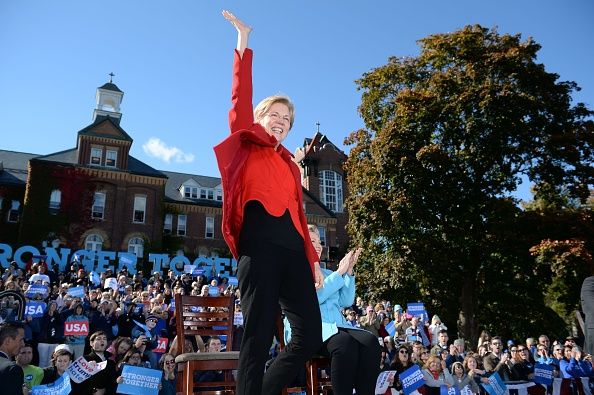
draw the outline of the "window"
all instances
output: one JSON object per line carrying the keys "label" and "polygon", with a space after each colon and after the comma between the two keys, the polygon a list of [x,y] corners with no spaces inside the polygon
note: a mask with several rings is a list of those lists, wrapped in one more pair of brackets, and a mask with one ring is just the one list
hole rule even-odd
{"label": "window", "polygon": [[326,170],[321,172],[320,173],[320,199],[332,212],[343,212],[342,178],[337,172]]}
{"label": "window", "polygon": [[20,202],[17,200],[12,200],[10,209],[8,212],[8,219],[7,217],[8,222],[12,222],[14,223],[19,221],[19,216]]}
{"label": "window", "polygon": [[196,187],[184,186],[184,197],[189,198],[197,198],[198,196],[198,188]]}
{"label": "window", "polygon": [[138,223],[144,223],[145,219],[146,201],[146,196],[135,196],[134,199],[134,203],[133,222]]}
{"label": "window", "polygon": [[94,195],[94,199],[92,209],[92,218],[97,219],[104,219],[105,203],[105,197],[106,197],[105,193],[100,192],[96,192]]}
{"label": "window", "polygon": [[138,257],[142,257],[143,255],[144,241],[143,239],[139,237],[134,237],[136,238],[131,238],[128,244],[128,251],[129,253],[133,253]]}
{"label": "window", "polygon": [[117,151],[115,150],[107,150],[106,153],[105,166],[108,167],[116,167],[117,161]]}
{"label": "window", "polygon": [[214,217],[206,217],[206,221],[205,238],[214,238]]}
{"label": "window", "polygon": [[318,228],[319,233],[322,246],[326,246],[327,245],[326,236],[326,227],[320,226],[316,227]]}
{"label": "window", "polygon": [[100,166],[101,165],[102,153],[102,149],[100,148],[91,148],[91,152],[90,163],[92,165]]}
{"label": "window", "polygon": [[96,234],[92,234],[88,236],[87,237],[85,241],[85,248],[86,250],[95,251],[100,251],[102,250],[103,238],[100,236]]}
{"label": "window", "polygon": [[215,196],[217,201],[222,201],[223,196],[222,195],[222,190],[216,190],[215,192]]}
{"label": "window", "polygon": [[60,208],[61,198],[61,191],[58,189],[51,191],[49,206],[49,209],[50,213],[54,215],[58,213]]}
{"label": "window", "polygon": [[214,198],[214,191],[212,190],[208,190],[207,192],[208,198],[209,200],[213,200]]}
{"label": "window", "polygon": [[186,234],[186,227],[187,215],[181,214],[183,215],[178,215],[177,234],[181,236],[185,236]]}
{"label": "window", "polygon": [[201,189],[200,194],[200,198],[202,199],[206,199],[207,197],[207,190],[205,189]]}
{"label": "window", "polygon": [[171,234],[172,230],[173,215],[171,214],[166,214],[164,219],[164,223],[163,232],[166,234]]}

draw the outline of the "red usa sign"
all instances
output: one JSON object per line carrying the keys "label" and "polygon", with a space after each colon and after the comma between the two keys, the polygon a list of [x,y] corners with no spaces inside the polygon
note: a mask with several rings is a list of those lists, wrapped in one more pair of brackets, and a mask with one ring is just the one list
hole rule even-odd
{"label": "red usa sign", "polygon": [[88,335],[89,331],[89,323],[86,321],[66,321],[64,328],[64,336],[84,336]]}

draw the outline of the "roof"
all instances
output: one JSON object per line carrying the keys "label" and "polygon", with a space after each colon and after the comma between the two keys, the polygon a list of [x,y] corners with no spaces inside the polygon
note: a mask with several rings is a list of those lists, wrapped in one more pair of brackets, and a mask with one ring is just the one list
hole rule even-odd
{"label": "roof", "polygon": [[28,172],[28,161],[38,156],[37,154],[0,150],[0,164],[2,165],[0,168],[0,185],[14,185],[25,186],[26,184]]}
{"label": "roof", "polygon": [[[111,139],[128,141],[132,142],[133,140],[129,134],[118,124],[118,120],[108,116],[98,116],[93,123],[78,131],[78,136],[83,135],[101,137],[109,138]],[[110,126],[120,133],[120,137],[110,134],[101,133],[99,126],[101,125],[105,127],[106,126]],[[112,125],[102,125],[104,122],[107,122]]]}
{"label": "roof", "polygon": [[204,176],[192,174],[166,171],[162,171],[163,174],[168,177],[168,178],[165,188],[165,201],[172,202],[189,204],[207,205],[215,207],[222,207],[222,202],[220,201],[209,199],[191,198],[187,198],[180,193],[179,189],[183,183],[191,179],[201,186],[208,188],[214,188],[221,185],[221,178]]}
{"label": "roof", "polygon": [[311,199],[319,206],[326,211],[330,217],[335,218],[336,218],[336,214],[329,209],[325,204],[310,192],[310,191],[303,187],[302,189],[304,194],[305,195],[306,195]]}
{"label": "roof", "polygon": [[[110,171],[120,171],[132,173],[134,174],[145,175],[161,178],[166,178],[166,175],[130,155],[128,156],[128,168],[126,169],[109,168]],[[42,156],[38,156],[33,159],[37,160],[73,165],[78,165],[78,152],[77,148],[70,149]]]}
{"label": "roof", "polygon": [[114,91],[118,92],[123,93],[116,85],[110,82],[106,83],[97,89],[102,89]]}

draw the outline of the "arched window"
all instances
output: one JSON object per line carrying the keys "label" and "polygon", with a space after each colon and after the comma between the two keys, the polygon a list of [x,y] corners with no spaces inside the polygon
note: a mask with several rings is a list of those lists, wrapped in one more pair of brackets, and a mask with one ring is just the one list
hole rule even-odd
{"label": "arched window", "polygon": [[128,244],[128,251],[129,253],[133,253],[138,257],[142,257],[143,255],[144,241],[142,238],[138,237],[133,237],[135,238],[131,238]]}
{"label": "arched window", "polygon": [[85,242],[85,249],[87,250],[96,251],[100,251],[102,250],[103,238],[97,234],[92,234],[88,236],[87,235]]}
{"label": "arched window", "polygon": [[343,200],[342,177],[341,175],[333,171],[325,170],[320,172],[320,199],[332,212],[343,212]]}

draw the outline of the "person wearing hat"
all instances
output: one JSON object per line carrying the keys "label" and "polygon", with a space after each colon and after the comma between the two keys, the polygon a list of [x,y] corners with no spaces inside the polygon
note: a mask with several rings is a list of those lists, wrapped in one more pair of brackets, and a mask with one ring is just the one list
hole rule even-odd
{"label": "person wearing hat", "polygon": [[158,332],[156,328],[158,322],[161,318],[154,314],[149,314],[145,320],[145,324],[135,321],[136,325],[132,330],[132,339],[137,343],[137,347],[143,351],[144,357],[150,361],[151,368],[156,369],[158,368],[158,359],[156,355],[153,351],[158,345],[158,338],[159,340]]}
{"label": "person wearing hat", "polygon": [[366,306],[366,314],[360,318],[360,324],[362,328],[372,333],[375,337],[379,337],[379,329],[381,325],[381,319],[380,319],[371,305]]}

